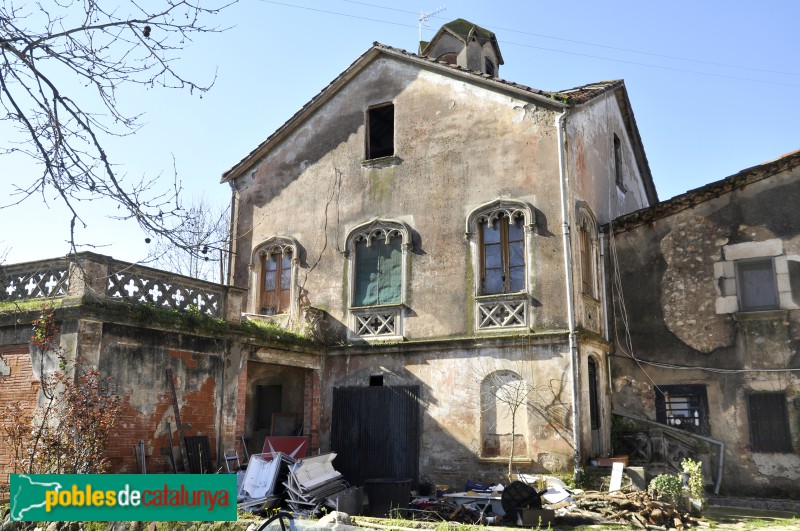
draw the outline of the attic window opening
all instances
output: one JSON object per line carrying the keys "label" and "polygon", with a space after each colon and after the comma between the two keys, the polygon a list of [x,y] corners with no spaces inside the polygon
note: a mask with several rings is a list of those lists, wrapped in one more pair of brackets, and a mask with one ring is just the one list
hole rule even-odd
{"label": "attic window opening", "polygon": [[447,63],[445,64],[453,65],[457,64],[457,54],[453,52],[449,52],[441,55],[437,58],[437,61],[441,61]]}
{"label": "attic window opening", "polygon": [[383,375],[371,375],[370,377],[369,384],[371,387],[376,386],[383,386],[384,384],[384,379]]}
{"label": "attic window opening", "polygon": [[495,68],[493,63],[489,58],[485,58],[485,73],[492,77],[495,77],[496,73],[495,72]]}
{"label": "attic window opening", "polygon": [[368,131],[367,142],[367,159],[372,159],[390,156],[394,154],[394,105],[390,103],[368,109],[367,124]]}

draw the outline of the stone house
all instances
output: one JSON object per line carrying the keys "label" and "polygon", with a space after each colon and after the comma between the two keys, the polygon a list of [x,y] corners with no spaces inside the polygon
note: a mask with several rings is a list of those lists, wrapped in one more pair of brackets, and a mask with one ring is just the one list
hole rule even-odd
{"label": "stone house", "polygon": [[796,152],[614,220],[609,231],[610,250],[606,267],[613,286],[617,347],[611,358],[613,408],[635,426],[628,440],[632,461],[659,462],[673,469],[686,454],[707,454],[704,463],[717,489],[721,483],[728,493],[740,492],[764,497],[778,493],[796,495],[800,471],[800,238],[800,218],[795,211],[800,190],[800,153]]}
{"label": "stone house", "polygon": [[415,54],[376,43],[277,130],[222,176],[234,191],[231,284],[248,292],[241,309],[248,319],[268,321],[293,330],[307,327],[327,344],[317,366],[297,366],[292,358],[256,354],[242,367],[248,397],[246,433],[254,438],[266,430],[276,402],[300,401],[300,387],[288,383],[310,378],[319,388],[320,411],[305,428],[318,435],[320,449],[337,451],[337,465],[354,483],[368,477],[400,477],[461,486],[466,478],[495,482],[503,478],[512,449],[514,470],[565,472],[611,451],[608,357],[613,348],[609,335],[600,227],[619,216],[655,204],[657,197],[623,81],[603,82],[558,92],[538,90],[499,78],[502,57],[494,34],[462,19],[445,25]]}
{"label": "stone house", "polygon": [[[800,288],[798,219],[793,210],[800,155],[792,154],[659,204],[623,81],[601,82],[554,93],[499,78],[504,62],[494,33],[460,19],[445,25],[415,54],[376,43],[277,130],[222,176],[232,189],[233,231],[229,285],[219,286],[86,252],[67,258],[4,266],[0,271],[0,409],[15,400],[34,408],[44,366],[29,347],[30,325],[42,301],[55,307],[63,350],[113,377],[126,406],[109,450],[115,472],[136,472],[134,446],[143,441],[149,471],[170,471],[170,436],[177,442],[176,411],[188,435],[207,438],[217,462],[246,437],[250,451],[260,451],[266,435],[304,434],[312,451],[337,451],[335,465],[353,484],[372,477],[406,477],[460,488],[465,480],[502,481],[513,451],[512,469],[527,472],[572,472],[597,457],[623,451],[653,471],[676,469],[685,455],[700,455],[717,489],[791,488],[798,480],[798,310]],[[8,448],[0,444],[0,486],[14,464]]]}

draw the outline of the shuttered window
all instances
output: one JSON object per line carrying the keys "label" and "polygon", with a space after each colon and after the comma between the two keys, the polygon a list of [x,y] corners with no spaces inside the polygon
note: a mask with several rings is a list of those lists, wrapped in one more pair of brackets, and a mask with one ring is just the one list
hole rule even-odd
{"label": "shuttered window", "polygon": [[767,392],[763,393],[753,393],[748,396],[748,405],[751,449],[755,452],[788,453],[793,452],[789,426],[786,402],[786,396],[784,392]]}
{"label": "shuttered window", "polygon": [[358,241],[356,245],[354,306],[365,306],[401,303],[402,267],[402,260],[401,241],[399,237],[394,237],[387,243],[383,238],[377,238],[370,241],[365,239]]}

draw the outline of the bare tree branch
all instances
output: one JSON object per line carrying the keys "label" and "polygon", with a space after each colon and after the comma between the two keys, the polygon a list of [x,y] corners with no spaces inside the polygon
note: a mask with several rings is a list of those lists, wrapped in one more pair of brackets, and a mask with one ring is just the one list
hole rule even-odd
{"label": "bare tree branch", "polygon": [[156,267],[203,280],[224,282],[224,269],[227,264],[227,244],[230,216],[228,208],[213,209],[202,197],[185,210],[189,214],[170,230],[170,234],[186,243],[186,247],[176,247],[168,239],[161,237],[152,242],[145,262]]}
{"label": "bare tree branch", "polygon": [[134,219],[146,233],[169,240],[178,248],[187,248],[194,244],[170,232],[188,216],[179,203],[180,185],[164,190],[156,189],[156,179],[127,180],[111,160],[104,147],[104,137],[134,134],[140,126],[141,115],[122,113],[116,98],[118,89],[126,85],[183,89],[204,93],[215,83],[199,84],[183,76],[174,66],[180,52],[199,34],[222,31],[219,27],[206,26],[202,21],[230,5],[228,0],[215,5],[199,0],[160,0],[158,9],[147,8],[134,1],[104,5],[96,0],[44,0],[34,3],[16,3],[11,0],[0,0],[0,120],[11,126],[18,136],[0,140],[0,154],[16,153],[26,156],[41,165],[42,171],[27,182],[15,182],[13,196],[2,208],[18,204],[36,194],[47,200],[51,189],[70,212],[70,244],[76,252],[75,229],[77,224],[86,226],[81,216],[81,202],[102,198],[118,203],[121,213],[117,219]]}

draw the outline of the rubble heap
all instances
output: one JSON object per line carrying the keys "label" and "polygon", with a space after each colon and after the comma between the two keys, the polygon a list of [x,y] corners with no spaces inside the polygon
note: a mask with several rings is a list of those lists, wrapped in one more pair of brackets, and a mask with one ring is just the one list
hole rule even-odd
{"label": "rubble heap", "polygon": [[572,503],[564,502],[551,507],[556,510],[558,524],[583,525],[617,523],[627,524],[633,528],[648,529],[684,529],[691,526],[701,525],[700,521],[687,513],[680,511],[672,504],[653,499],[648,493],[639,491],[629,492],[618,491],[611,493],[592,491],[586,491],[580,494],[574,494]]}

